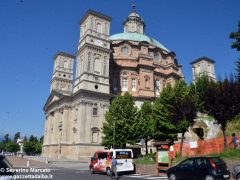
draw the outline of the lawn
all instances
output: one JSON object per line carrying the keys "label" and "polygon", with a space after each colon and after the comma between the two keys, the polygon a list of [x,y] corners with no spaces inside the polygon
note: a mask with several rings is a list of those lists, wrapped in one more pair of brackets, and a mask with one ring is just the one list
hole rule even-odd
{"label": "lawn", "polygon": [[[217,154],[218,153],[205,155],[203,156],[216,156],[220,157],[225,160],[239,160],[240,162],[240,149],[229,149],[221,153]],[[146,155],[140,158],[134,160],[134,163],[139,164],[155,164],[155,159],[156,157],[155,153],[151,155]],[[173,165],[175,165],[187,158],[188,157],[179,157],[179,156],[173,160]]]}
{"label": "lawn", "polygon": [[[225,160],[240,160],[240,149],[227,149],[227,150],[221,153],[216,153],[205,155],[203,156],[216,156],[220,157]],[[187,158],[188,157],[178,157],[173,160],[173,165],[175,165]]]}

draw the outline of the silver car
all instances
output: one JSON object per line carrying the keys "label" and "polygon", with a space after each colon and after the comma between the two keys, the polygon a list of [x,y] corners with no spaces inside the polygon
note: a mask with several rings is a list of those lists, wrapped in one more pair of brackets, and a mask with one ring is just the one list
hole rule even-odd
{"label": "silver car", "polygon": [[7,172],[7,168],[8,168],[12,169],[12,165],[10,163],[4,155],[0,155],[0,180],[13,180],[13,176],[14,174],[10,172]]}
{"label": "silver car", "polygon": [[233,167],[232,175],[234,179],[239,180],[240,180],[240,164]]}

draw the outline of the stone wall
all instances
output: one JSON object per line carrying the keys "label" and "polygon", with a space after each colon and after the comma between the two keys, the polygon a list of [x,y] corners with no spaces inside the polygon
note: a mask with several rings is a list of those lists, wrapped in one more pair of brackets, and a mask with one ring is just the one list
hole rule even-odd
{"label": "stone wall", "polygon": [[154,175],[158,175],[157,173],[156,164],[136,164],[136,173],[139,174],[143,174]]}

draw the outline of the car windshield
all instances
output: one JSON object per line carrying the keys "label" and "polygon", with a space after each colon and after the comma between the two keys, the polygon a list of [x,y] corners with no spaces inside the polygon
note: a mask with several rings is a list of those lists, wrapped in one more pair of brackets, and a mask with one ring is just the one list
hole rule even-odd
{"label": "car windshield", "polygon": [[109,154],[106,153],[99,153],[98,156],[99,159],[107,159],[107,155]]}
{"label": "car windshield", "polygon": [[131,159],[132,158],[132,154],[131,151],[116,151],[116,159]]}

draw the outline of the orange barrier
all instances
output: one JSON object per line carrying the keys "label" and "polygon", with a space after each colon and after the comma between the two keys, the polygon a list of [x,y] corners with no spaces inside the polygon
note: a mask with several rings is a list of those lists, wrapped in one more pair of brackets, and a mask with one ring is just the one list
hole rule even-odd
{"label": "orange barrier", "polygon": [[[183,144],[182,155],[185,156],[197,156],[204,155],[208,154],[219,153],[223,152],[224,148],[224,141],[223,137],[221,138],[217,138],[206,140],[201,140],[197,141],[198,147],[196,148],[190,148],[190,144],[189,143],[185,143]],[[175,154],[180,152],[180,143],[173,145],[173,151],[169,151],[170,158],[172,158],[176,156],[177,155]],[[233,148],[233,144],[229,145],[230,141],[231,143],[231,136],[228,136],[227,139],[227,144],[229,148]],[[240,140],[240,136],[237,136],[239,140]]]}

